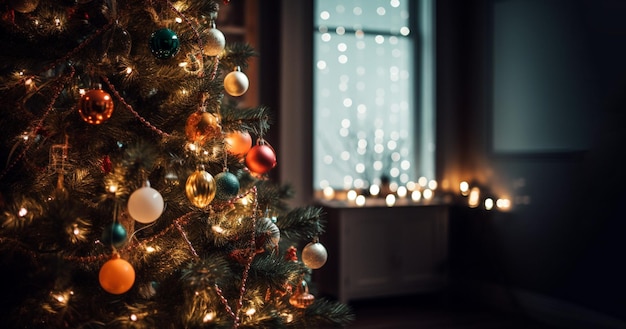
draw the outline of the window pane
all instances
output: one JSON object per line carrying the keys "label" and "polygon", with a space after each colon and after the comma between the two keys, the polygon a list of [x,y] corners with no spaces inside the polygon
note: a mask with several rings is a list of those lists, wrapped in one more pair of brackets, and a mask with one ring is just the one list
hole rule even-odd
{"label": "window pane", "polygon": [[371,184],[379,184],[382,177],[401,185],[417,180],[420,149],[416,143],[422,136],[417,132],[420,115],[417,109],[415,93],[417,72],[414,40],[409,31],[408,1],[337,1],[319,0],[315,9],[314,56],[314,188],[319,189],[329,186],[335,189],[367,188]]}

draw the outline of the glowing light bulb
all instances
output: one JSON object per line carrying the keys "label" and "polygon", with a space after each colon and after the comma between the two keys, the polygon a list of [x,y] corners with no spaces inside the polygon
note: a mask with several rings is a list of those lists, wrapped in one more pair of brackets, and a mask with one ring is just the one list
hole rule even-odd
{"label": "glowing light bulb", "polygon": [[388,194],[385,199],[386,204],[388,207],[392,207],[395,203],[396,199],[394,195],[392,194]]}
{"label": "glowing light bulb", "polygon": [[359,195],[355,198],[355,202],[357,206],[364,206],[366,201],[366,200],[365,196],[361,195]]}
{"label": "glowing light bulb", "polygon": [[463,196],[467,196],[469,193],[469,186],[468,182],[464,181],[462,181],[459,185],[460,191]]}

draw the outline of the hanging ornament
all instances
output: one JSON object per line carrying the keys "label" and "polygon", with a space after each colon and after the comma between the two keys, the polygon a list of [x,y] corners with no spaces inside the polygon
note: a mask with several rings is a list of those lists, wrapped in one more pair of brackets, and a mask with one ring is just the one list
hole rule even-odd
{"label": "hanging ornament", "polygon": [[259,174],[263,174],[267,172],[276,166],[276,156],[274,151],[272,147],[264,141],[261,141],[251,148],[246,155],[245,159],[245,163],[249,170],[254,173]]}
{"label": "hanging ornament", "polygon": [[114,61],[118,61],[122,57],[127,57],[130,53],[132,46],[132,39],[129,32],[125,29],[116,23],[110,28],[103,33],[102,42],[101,47],[102,45],[103,57],[104,57]]}
{"label": "hanging ornament", "polygon": [[294,306],[298,308],[306,308],[312,304],[315,300],[315,296],[309,293],[307,284],[305,280],[302,280],[301,284],[297,286],[296,291],[289,299],[289,303]]}
{"label": "hanging ornament", "polygon": [[198,111],[193,113],[188,117],[185,128],[186,135],[189,140],[193,142],[198,142],[203,145],[208,140],[221,137],[222,133],[221,127],[218,116],[212,113]]}
{"label": "hanging ornament", "polygon": [[201,208],[208,206],[215,197],[216,193],[216,182],[211,174],[203,170],[197,170],[189,176],[186,182],[185,190],[188,198],[194,206]]}
{"label": "hanging ornament", "polygon": [[259,228],[260,234],[257,241],[257,249],[266,249],[276,251],[278,248],[278,244],[280,240],[280,231],[276,224],[270,218],[266,217],[262,217],[259,221]]}
{"label": "hanging ornament", "polygon": [[225,134],[224,140],[226,144],[225,146],[225,150],[232,155],[239,157],[244,157],[249,150],[252,146],[252,138],[250,134],[246,131],[232,131]]}
{"label": "hanging ornament", "polygon": [[148,224],[157,220],[163,212],[164,208],[164,200],[160,193],[156,190],[150,187],[149,181],[146,181],[144,186],[134,191],[130,196],[128,200],[128,212],[131,217],[139,223]]}
{"label": "hanging ornament", "polygon": [[18,12],[23,13],[30,13],[34,11],[38,6],[40,1],[38,0],[9,0],[8,3],[11,8]]}
{"label": "hanging ornament", "polygon": [[225,90],[229,95],[237,97],[242,95],[248,90],[249,84],[249,80],[247,76],[241,71],[239,65],[235,69],[227,74],[224,79],[224,86]]}
{"label": "hanging ornament", "polygon": [[91,124],[100,124],[110,118],[114,109],[114,105],[111,95],[99,88],[95,89],[92,89],[83,94],[78,104],[78,111],[83,120]]}
{"label": "hanging ornament", "polygon": [[326,248],[320,243],[316,241],[308,243],[303,249],[302,252],[302,260],[304,264],[311,269],[318,269],[322,267],[326,263],[328,254]]}
{"label": "hanging ornament", "polygon": [[113,222],[113,223],[105,228],[102,234],[101,238],[101,242],[106,245],[116,247],[114,248],[119,248],[125,244],[127,237],[127,232],[125,227],[121,223],[117,222]]}
{"label": "hanging ornament", "polygon": [[219,30],[215,28],[215,24],[212,20],[210,28],[206,29],[203,35],[203,51],[204,55],[209,56],[218,56],[224,51],[226,43],[224,34]]}
{"label": "hanging ornament", "polygon": [[284,258],[285,260],[297,262],[298,258],[297,257],[297,249],[295,246],[292,246],[288,247],[285,253]]}
{"label": "hanging ornament", "polygon": [[118,254],[114,254],[111,259],[104,263],[99,272],[99,281],[102,288],[109,293],[114,294],[123,294],[132,288],[135,280],[135,273],[134,269],[130,263],[123,259]]}
{"label": "hanging ornament", "polygon": [[161,59],[168,59],[173,57],[177,54],[180,49],[180,43],[178,37],[174,31],[170,29],[166,28],[161,28],[151,34],[149,42],[150,49],[152,53],[156,58]]}
{"label": "hanging ornament", "polygon": [[229,172],[225,171],[220,173],[215,176],[216,189],[216,193],[215,198],[219,200],[228,200],[233,198],[237,196],[240,188],[240,184],[237,176]]}

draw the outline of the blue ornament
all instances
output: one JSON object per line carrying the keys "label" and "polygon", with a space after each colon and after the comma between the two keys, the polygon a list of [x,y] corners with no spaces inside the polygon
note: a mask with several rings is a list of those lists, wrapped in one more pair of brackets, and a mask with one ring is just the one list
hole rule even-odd
{"label": "blue ornament", "polygon": [[240,188],[240,184],[238,178],[233,174],[229,172],[221,172],[215,176],[216,188],[216,193],[215,198],[221,200],[227,200],[237,196]]}
{"label": "blue ornament", "polygon": [[126,241],[127,237],[127,232],[124,226],[118,222],[115,222],[105,228],[102,234],[101,241],[103,243],[106,245],[113,246],[118,248],[124,245]]}
{"label": "blue ornament", "polygon": [[168,59],[173,57],[177,54],[180,49],[180,42],[177,35],[173,30],[166,28],[162,28],[152,33],[149,41],[149,45],[152,52],[155,57],[159,59]]}

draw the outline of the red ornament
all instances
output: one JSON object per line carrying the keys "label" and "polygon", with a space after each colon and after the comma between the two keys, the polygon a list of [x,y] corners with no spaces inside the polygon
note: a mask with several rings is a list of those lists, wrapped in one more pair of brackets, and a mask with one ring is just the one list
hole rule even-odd
{"label": "red ornament", "polygon": [[103,173],[107,174],[111,172],[113,168],[112,162],[109,156],[107,155],[105,155],[101,161],[101,169]]}
{"label": "red ornament", "polygon": [[268,144],[264,143],[260,143],[251,148],[248,152],[245,159],[245,163],[248,168],[251,172],[259,174],[263,174],[267,172],[276,166],[277,162],[275,153],[272,147]]}

